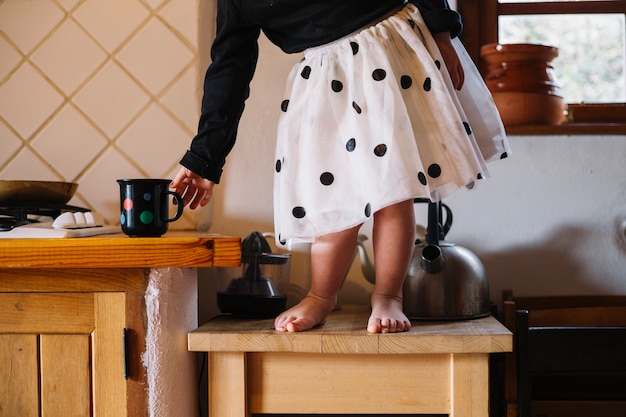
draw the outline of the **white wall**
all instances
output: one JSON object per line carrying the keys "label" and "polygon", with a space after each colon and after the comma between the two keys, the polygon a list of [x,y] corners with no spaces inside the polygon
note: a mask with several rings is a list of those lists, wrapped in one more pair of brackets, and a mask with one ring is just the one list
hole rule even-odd
{"label": "white wall", "polygon": [[492,166],[493,177],[474,192],[458,193],[447,201],[456,214],[455,223],[449,236],[450,241],[462,243],[477,252],[485,263],[490,280],[492,297],[498,297],[502,289],[512,289],[520,295],[602,293],[626,293],[626,179],[624,165],[626,157],[626,137],[511,137],[513,156]]}
{"label": "white wall", "polygon": [[[178,164],[196,130],[199,112],[198,85],[198,40],[200,8],[207,9],[212,2],[193,0],[0,0],[0,180],[38,180],[76,182],[80,185],[70,204],[100,211],[109,224],[119,224],[119,193],[118,178],[171,178],[178,170]],[[196,213],[186,210],[182,219],[172,224],[173,228],[192,228],[207,221],[208,212]]]}

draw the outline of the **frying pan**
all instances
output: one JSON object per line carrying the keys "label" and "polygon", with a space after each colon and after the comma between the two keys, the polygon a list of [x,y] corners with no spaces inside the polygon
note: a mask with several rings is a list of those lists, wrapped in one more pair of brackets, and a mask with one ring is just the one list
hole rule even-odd
{"label": "frying pan", "polygon": [[78,183],[73,183],[53,181],[33,181],[11,180],[0,180],[0,202],[25,203],[29,203],[38,202],[43,203],[66,204],[74,195],[78,187]]}

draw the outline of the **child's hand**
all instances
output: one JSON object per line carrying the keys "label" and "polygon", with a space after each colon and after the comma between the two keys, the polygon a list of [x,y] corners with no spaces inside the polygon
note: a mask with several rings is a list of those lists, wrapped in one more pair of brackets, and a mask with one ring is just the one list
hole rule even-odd
{"label": "child's hand", "polygon": [[460,60],[452,43],[449,32],[444,32],[433,35],[434,38],[442,55],[445,64],[448,70],[454,87],[458,90],[462,88],[464,81],[464,70],[461,64]]}
{"label": "child's hand", "polygon": [[209,202],[213,194],[214,182],[206,179],[194,173],[185,167],[181,167],[178,173],[170,185],[182,198],[185,206],[189,204],[189,208],[193,210],[199,206],[205,207]]}

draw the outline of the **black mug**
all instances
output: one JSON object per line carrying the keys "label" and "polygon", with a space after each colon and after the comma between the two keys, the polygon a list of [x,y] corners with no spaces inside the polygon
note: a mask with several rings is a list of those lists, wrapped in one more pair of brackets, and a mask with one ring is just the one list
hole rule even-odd
{"label": "black mug", "polygon": [[[184,203],[181,197],[169,188],[171,180],[165,179],[121,179],[117,180],[120,187],[120,193],[121,227],[123,232],[130,237],[158,237],[166,233],[169,223],[179,219],[183,212]],[[177,211],[173,217],[169,217],[169,195],[174,197],[176,203]]]}

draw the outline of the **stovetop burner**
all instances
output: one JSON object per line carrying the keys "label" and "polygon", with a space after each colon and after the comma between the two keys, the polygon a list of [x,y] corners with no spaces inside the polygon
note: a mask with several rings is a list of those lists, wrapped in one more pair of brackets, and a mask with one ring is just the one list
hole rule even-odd
{"label": "stovetop burner", "polygon": [[0,231],[8,231],[19,226],[37,221],[28,218],[29,215],[36,216],[47,216],[53,218],[57,217],[64,212],[86,212],[90,209],[65,204],[38,202],[22,202],[0,201]]}

